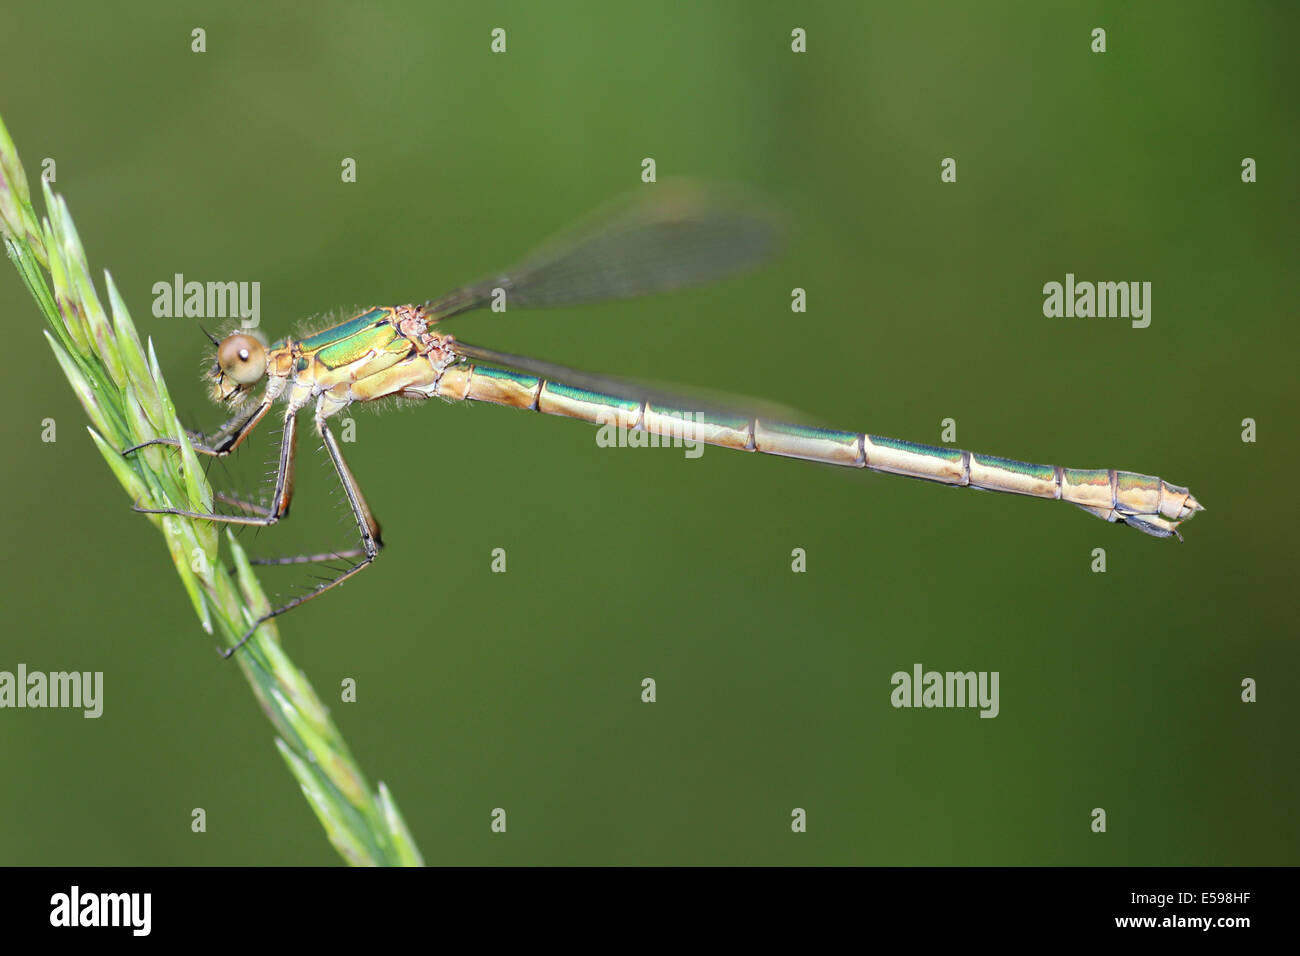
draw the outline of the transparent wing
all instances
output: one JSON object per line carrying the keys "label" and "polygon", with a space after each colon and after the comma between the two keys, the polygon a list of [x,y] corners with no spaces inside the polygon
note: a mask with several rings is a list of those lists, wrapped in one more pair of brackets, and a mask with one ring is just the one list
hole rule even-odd
{"label": "transparent wing", "polygon": [[647,185],[629,197],[605,208],[539,248],[517,266],[454,291],[423,306],[434,322],[489,304],[498,288],[504,291],[506,309],[558,306],[634,297],[707,283],[754,267],[774,253],[779,245],[779,231],[773,217],[753,202],[720,187],[678,181]]}

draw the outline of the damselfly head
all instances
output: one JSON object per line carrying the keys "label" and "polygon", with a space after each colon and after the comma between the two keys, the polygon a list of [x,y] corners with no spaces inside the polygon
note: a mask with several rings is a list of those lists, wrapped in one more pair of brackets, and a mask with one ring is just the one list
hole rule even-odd
{"label": "damselfly head", "polygon": [[237,404],[243,401],[247,394],[266,375],[267,355],[265,346],[259,339],[246,333],[238,332],[229,335],[219,343],[216,360],[209,372],[209,377],[213,384],[213,397],[218,401],[229,404]]}

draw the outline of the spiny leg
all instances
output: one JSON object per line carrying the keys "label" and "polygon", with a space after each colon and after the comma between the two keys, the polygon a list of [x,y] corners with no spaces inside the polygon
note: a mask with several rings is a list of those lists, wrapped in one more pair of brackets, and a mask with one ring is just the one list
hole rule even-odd
{"label": "spiny leg", "polygon": [[[272,506],[268,509],[256,505],[254,513],[245,515],[227,515],[189,511],[180,509],[145,509],[134,505],[133,509],[139,513],[173,515],[240,525],[267,526],[274,524],[288,513],[293,491],[294,469],[296,450],[296,423],[297,409],[290,407],[286,412],[272,502]],[[170,443],[174,440],[158,439],[153,443]],[[242,434],[246,435],[252,426],[245,424]],[[258,420],[266,412],[255,413]],[[236,445],[241,438],[234,440]],[[236,503],[240,506],[246,503]]]}
{"label": "spiny leg", "polygon": [[[251,412],[239,414],[229,420],[211,438],[196,432],[186,431],[195,452],[216,458],[222,458],[232,453],[253,430],[269,410],[274,401],[270,390]],[[179,439],[159,438],[149,440],[129,447],[121,452],[124,457],[140,449],[153,445],[180,447],[182,443]],[[143,511],[138,507],[134,507],[137,512]],[[171,512],[179,515],[184,512]],[[230,523],[248,523],[234,521]],[[200,516],[196,513],[190,517]]]}
{"label": "spiny leg", "polygon": [[[365,553],[363,548],[359,547],[312,554],[286,556],[271,558],[251,558],[248,563],[255,566],[280,566],[327,562],[335,560],[357,558]],[[216,500],[253,514],[269,515],[272,511],[264,506],[224,493],[218,492],[213,495]]]}
{"label": "spiny leg", "polygon": [[[225,456],[234,451],[252,431],[270,409],[273,403],[272,397],[268,396],[263,398],[251,412],[238,415],[231,419],[210,437],[197,433],[189,433],[193,447],[197,453],[214,456]],[[142,448],[152,445],[181,446],[180,440],[172,438],[157,438],[131,446],[120,453],[125,456]]]}
{"label": "spiny leg", "polygon": [[239,498],[224,492],[214,492],[213,496],[215,500],[239,509],[248,513],[266,516],[271,513],[271,509],[259,504]]}
{"label": "spiny leg", "polygon": [[281,566],[328,562],[334,560],[362,557],[366,553],[363,547],[342,549],[333,552],[312,554],[250,559],[248,564],[258,566]]}
{"label": "spiny leg", "polygon": [[317,586],[307,593],[295,598],[259,617],[237,643],[222,653],[223,658],[228,659],[248,641],[262,624],[295,608],[339,585],[362,570],[375,560],[382,545],[380,529],[343,457],[335,439],[318,409],[316,417],[316,425],[336,471],[356,521],[361,537],[361,560],[333,578]]}

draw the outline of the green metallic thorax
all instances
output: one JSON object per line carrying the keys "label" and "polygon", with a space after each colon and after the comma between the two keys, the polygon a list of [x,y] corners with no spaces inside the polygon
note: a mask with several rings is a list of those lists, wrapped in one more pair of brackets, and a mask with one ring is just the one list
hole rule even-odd
{"label": "green metallic thorax", "polygon": [[273,373],[288,378],[299,388],[310,387],[317,392],[362,380],[381,373],[427,347],[422,341],[421,328],[403,332],[401,317],[394,307],[374,308],[332,327],[297,341],[286,340],[271,351],[268,364]]}

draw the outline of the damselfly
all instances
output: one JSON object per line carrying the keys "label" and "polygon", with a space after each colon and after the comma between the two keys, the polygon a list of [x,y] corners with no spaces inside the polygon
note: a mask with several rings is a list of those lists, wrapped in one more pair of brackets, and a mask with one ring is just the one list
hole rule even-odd
{"label": "damselfly", "polygon": [[[218,352],[209,374],[214,399],[238,411],[212,436],[192,435],[196,452],[220,457],[234,452],[278,400],[286,404],[275,482],[269,508],[222,497],[244,514],[210,514],[170,509],[136,510],[245,525],[271,526],[287,514],[292,495],[298,414],[313,402],[313,423],[341,483],[361,537],[359,548],[263,563],[301,563],[346,558],[352,562],[336,576],[261,616],[224,656],[237,651],[264,622],[302,604],[350,578],[374,561],[382,545],[379,527],[342,454],[328,419],[355,403],[395,397],[487,402],[726,447],[877,471],[960,486],[1067,501],[1107,521],[1123,523],[1156,537],[1176,536],[1179,524],[1203,508],[1187,490],[1151,476],[1111,469],[1076,469],[1037,464],[854,432],[778,422],[740,409],[700,409],[699,404],[533,359],[475,346],[440,330],[443,321],[489,304],[508,309],[577,304],[662,292],[714,280],[760,263],[776,246],[776,229],[749,205],[722,200],[719,194],[696,186],[662,184],[550,244],[514,268],[420,305],[379,306],[315,334],[267,343],[241,330],[213,342]],[[126,450],[128,454],[148,444],[179,445],[179,439],[157,439]],[[254,387],[265,381],[262,396],[250,402]]]}

